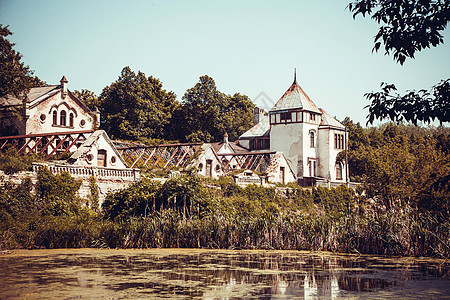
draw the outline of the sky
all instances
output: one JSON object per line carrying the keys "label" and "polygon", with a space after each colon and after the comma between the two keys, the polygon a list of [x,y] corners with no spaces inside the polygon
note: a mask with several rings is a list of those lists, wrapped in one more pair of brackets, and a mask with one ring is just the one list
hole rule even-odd
{"label": "sky", "polygon": [[417,53],[415,60],[407,60],[403,66],[394,62],[392,56],[386,56],[383,51],[372,53],[373,41],[379,26],[372,19],[359,17],[354,19],[346,7],[351,0],[293,1],[288,0],[272,1],[181,1],[163,0],[159,1],[45,0],[40,1],[0,0],[0,24],[9,25],[13,34],[9,39],[16,44],[15,49],[23,55],[23,60],[39,78],[50,84],[58,84],[63,75],[67,77],[69,90],[89,89],[99,95],[102,89],[118,79],[123,68],[128,66],[135,72],[140,71],[160,79],[164,89],[174,92],[180,102],[186,90],[194,86],[203,74],[214,78],[218,90],[227,94],[241,93],[248,96],[258,106],[269,110],[290,86],[296,69],[298,82],[315,104],[340,120],[346,117],[365,125],[367,115],[365,93],[379,90],[380,82],[395,83],[400,91],[428,89],[442,80],[450,77],[450,56],[449,27],[444,33],[444,45]]}

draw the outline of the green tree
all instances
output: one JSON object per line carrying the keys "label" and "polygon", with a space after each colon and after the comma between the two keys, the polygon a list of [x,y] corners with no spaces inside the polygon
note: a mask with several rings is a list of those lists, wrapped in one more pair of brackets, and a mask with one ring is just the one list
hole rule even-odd
{"label": "green tree", "polygon": [[91,111],[95,111],[95,109],[100,107],[100,102],[99,97],[92,91],[85,89],[80,90],[82,91],[76,90],[73,93],[73,95],[84,103]]}
{"label": "green tree", "polygon": [[114,138],[132,139],[134,140],[142,138],[163,138],[165,134],[165,128],[168,124],[173,110],[177,107],[176,96],[173,92],[168,92],[162,89],[162,85],[160,81],[152,76],[148,77],[142,72],[134,73],[129,67],[125,67],[122,71],[117,81],[104,88],[99,98],[102,121],[102,127]]}
{"label": "green tree", "polygon": [[221,118],[221,112],[224,106],[225,108],[226,95],[218,90],[212,77],[206,76],[201,76],[199,82],[193,87],[187,90],[183,98],[183,113],[186,126],[184,132],[186,141],[193,142],[197,142],[201,141],[206,142],[212,142],[219,139],[225,130]]}
{"label": "green tree", "polygon": [[227,96],[225,110],[223,118],[224,126],[225,130],[228,134],[231,141],[238,139],[240,135],[241,135],[251,128],[253,124],[253,112],[255,105],[246,95],[242,95],[236,92],[233,96]]}
{"label": "green tree", "polygon": [[33,71],[21,61],[23,56],[20,53],[13,49],[15,44],[10,42],[7,37],[13,34],[8,27],[0,24],[0,98],[9,94],[18,98],[24,96],[24,93],[32,87],[47,85],[37,77],[33,76]]}
{"label": "green tree", "polygon": [[212,142],[222,140],[224,133],[227,132],[232,140],[238,137],[252,126],[254,105],[247,96],[237,93],[232,96],[224,94],[217,89],[215,82],[210,76],[203,75],[195,86],[187,90],[184,96],[182,105],[176,115],[176,123],[180,124],[177,130],[180,134],[179,139],[191,142]]}
{"label": "green tree", "polygon": [[146,216],[155,209],[158,194],[161,184],[155,181],[153,181],[147,178],[142,178],[141,180],[132,184],[126,188],[120,190],[112,194],[108,194],[102,205],[102,210],[105,219],[126,219],[131,217]]}
{"label": "green tree", "polygon": [[64,215],[69,216],[77,213],[80,207],[79,204],[79,200],[77,193],[81,185],[81,180],[74,179],[69,173],[65,172],[55,175],[45,167],[39,169],[37,176],[38,178],[38,182],[36,186],[37,198],[39,201],[39,208],[43,215],[51,215],[55,216]]}
{"label": "green tree", "polygon": [[[369,16],[382,26],[375,37],[373,51],[378,51],[383,43],[386,56],[392,53],[395,60],[402,65],[407,58],[413,58],[416,52],[426,48],[434,47],[443,43],[442,33],[450,20],[450,1],[446,0],[423,1],[413,0],[401,0],[397,1],[381,0],[357,0],[348,5],[349,10],[353,13],[353,19],[358,15]],[[450,121],[448,110],[450,102],[450,78],[437,84],[429,91],[423,90],[416,92],[412,90],[403,95],[398,94],[392,95],[391,93],[396,91],[395,85],[382,83],[380,92],[365,93],[365,97],[372,102],[369,107],[368,123],[372,123],[376,119],[389,118],[394,121],[407,120],[417,125],[417,121],[429,122],[436,119],[442,123]]]}

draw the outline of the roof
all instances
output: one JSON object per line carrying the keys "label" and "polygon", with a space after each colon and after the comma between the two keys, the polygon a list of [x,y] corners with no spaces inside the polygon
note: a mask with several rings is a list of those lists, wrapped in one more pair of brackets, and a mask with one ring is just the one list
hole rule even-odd
{"label": "roof", "polygon": [[[29,103],[38,98],[53,91],[53,90],[57,90],[61,87],[58,85],[53,85],[51,86],[39,87],[31,88],[26,95],[26,99],[28,103]],[[22,104],[22,100],[12,95],[8,95],[0,99],[0,105],[5,106],[17,105],[21,105]]]}
{"label": "roof", "polygon": [[[247,152],[248,150],[238,145],[237,142],[228,142],[229,147],[233,150],[234,153]],[[211,145],[215,152],[218,153],[225,143],[223,142],[217,142],[215,143],[211,143]]]}
{"label": "roof", "polygon": [[330,115],[322,109],[320,107],[320,110],[322,114],[322,118],[320,126],[328,126],[335,127],[343,129],[345,129],[345,126],[343,125]]}
{"label": "roof", "polygon": [[294,81],[290,87],[278,101],[270,111],[275,111],[300,108],[309,111],[320,113],[320,111],[318,108],[297,83],[295,78]]}
{"label": "roof", "polygon": [[127,166],[126,162],[125,161],[117,150],[113,143],[109,138],[105,131],[103,130],[96,130],[89,136],[77,150],[73,153],[69,159],[70,162],[73,162],[80,158],[92,149],[92,148],[97,142],[101,136],[103,136],[121,162],[126,166]]}
{"label": "roof", "polygon": [[270,135],[270,127],[269,118],[268,116],[264,115],[260,121],[260,122],[255,125],[239,137],[239,139],[243,139],[257,137],[269,137]]}

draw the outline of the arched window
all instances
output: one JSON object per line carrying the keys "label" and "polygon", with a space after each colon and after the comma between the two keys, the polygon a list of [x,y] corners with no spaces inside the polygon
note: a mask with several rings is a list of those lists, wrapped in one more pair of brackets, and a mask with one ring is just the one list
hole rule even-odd
{"label": "arched window", "polygon": [[66,111],[62,110],[60,114],[60,125],[62,126],[66,126]]}
{"label": "arched window", "polygon": [[313,148],[315,147],[315,135],[314,131],[310,131],[310,147]]}
{"label": "arched window", "polygon": [[72,127],[74,126],[74,114],[72,113],[70,113],[69,118],[69,126]]}
{"label": "arched window", "polygon": [[342,180],[343,176],[342,172],[343,168],[342,170],[342,164],[340,163],[336,163],[336,179],[341,180]]}
{"label": "arched window", "polygon": [[53,125],[56,125],[57,123],[57,111],[55,111],[57,110],[53,111]]}

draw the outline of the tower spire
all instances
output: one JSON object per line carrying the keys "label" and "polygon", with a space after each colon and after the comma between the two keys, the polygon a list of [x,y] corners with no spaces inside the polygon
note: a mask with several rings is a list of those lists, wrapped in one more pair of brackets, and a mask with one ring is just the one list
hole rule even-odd
{"label": "tower spire", "polygon": [[296,68],[294,68],[294,83],[296,83]]}

